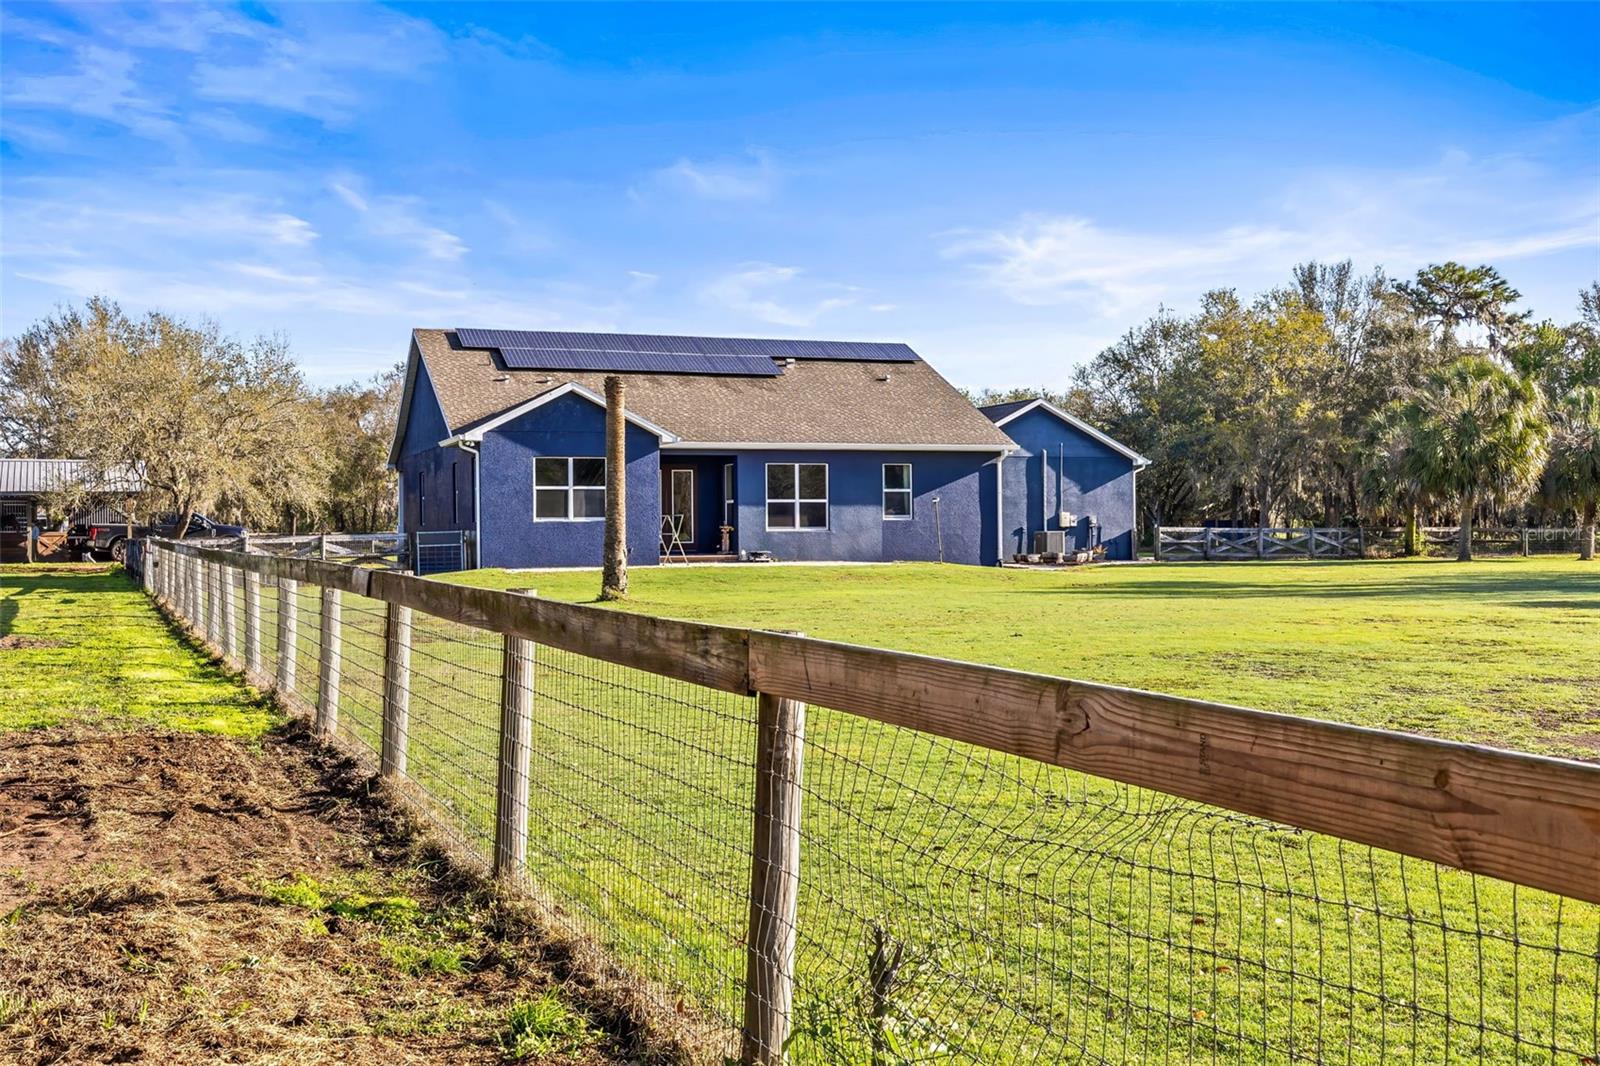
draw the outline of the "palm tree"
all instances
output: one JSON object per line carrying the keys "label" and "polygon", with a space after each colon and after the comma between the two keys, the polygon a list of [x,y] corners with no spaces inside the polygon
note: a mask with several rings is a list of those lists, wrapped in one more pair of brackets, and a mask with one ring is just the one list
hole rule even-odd
{"label": "palm tree", "polygon": [[1482,356],[1467,356],[1430,373],[1420,388],[1402,404],[1399,415],[1405,427],[1403,467],[1406,477],[1427,497],[1456,502],[1460,517],[1458,561],[1471,561],[1471,532],[1474,509],[1481,499],[1517,502],[1532,488],[1545,464],[1549,431],[1537,382],[1506,371]]}
{"label": "palm tree", "polygon": [[1403,555],[1412,556],[1418,554],[1419,512],[1427,501],[1410,468],[1410,444],[1412,437],[1409,406],[1405,401],[1395,400],[1387,404],[1368,420],[1363,443],[1368,454],[1361,476],[1361,489],[1366,501],[1388,513],[1397,507],[1405,516]]}
{"label": "palm tree", "polygon": [[1549,457],[1541,483],[1541,496],[1554,507],[1573,507],[1579,512],[1581,523],[1579,558],[1586,561],[1594,558],[1596,516],[1600,506],[1600,387],[1588,385],[1574,388],[1556,408]]}

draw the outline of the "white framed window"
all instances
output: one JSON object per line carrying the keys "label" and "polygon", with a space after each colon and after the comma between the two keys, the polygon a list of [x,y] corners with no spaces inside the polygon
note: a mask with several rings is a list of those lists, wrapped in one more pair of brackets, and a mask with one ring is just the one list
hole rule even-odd
{"label": "white framed window", "polygon": [[883,465],[882,516],[884,520],[911,520],[913,515],[912,463],[891,463]]}
{"label": "white framed window", "polygon": [[536,457],[533,461],[533,521],[604,521],[606,498],[605,490],[606,462],[603,457]]}
{"label": "white framed window", "polygon": [[819,463],[770,463],[765,466],[766,484],[766,529],[771,530],[822,531],[828,530],[828,465]]}

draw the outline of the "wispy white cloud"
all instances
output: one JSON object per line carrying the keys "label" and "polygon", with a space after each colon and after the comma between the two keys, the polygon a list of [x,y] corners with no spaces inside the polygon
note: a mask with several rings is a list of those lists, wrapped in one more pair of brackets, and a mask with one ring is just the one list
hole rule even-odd
{"label": "wispy white cloud", "polygon": [[[452,325],[475,322],[526,328],[615,329],[627,324],[618,286],[610,292],[537,278],[478,277],[471,272],[458,238],[407,218],[413,203],[347,184],[348,197],[336,199],[315,187],[265,192],[277,179],[258,172],[232,171],[191,178],[180,188],[161,188],[158,183],[110,188],[88,180],[28,181],[8,192],[3,246],[7,285],[37,287],[52,294],[46,304],[104,294],[135,308],[156,308],[184,315],[213,315],[234,323],[259,322],[301,333],[312,345],[301,352],[313,368],[324,358],[323,331],[332,328],[349,337],[378,332],[395,340],[386,362],[402,351],[404,330],[415,325]],[[362,239],[391,231],[404,250],[374,255],[358,250]],[[220,184],[253,191],[217,193]],[[8,313],[5,329],[22,328]]]}
{"label": "wispy white cloud", "polygon": [[284,10],[284,23],[255,35],[224,60],[216,59],[212,49],[194,67],[192,88],[197,97],[301,114],[331,124],[347,121],[374,87],[372,78],[411,78],[444,58],[447,39],[441,30],[430,22],[380,7],[364,8],[359,22],[326,17],[316,4]]}
{"label": "wispy white cloud", "polygon": [[180,129],[171,109],[145,92],[133,75],[140,62],[134,53],[94,43],[81,43],[72,50],[73,70],[56,73],[18,74],[6,79],[4,101],[11,108],[60,111],[113,123],[152,139],[171,142],[180,139]]}
{"label": "wispy white cloud", "polygon": [[38,254],[37,238],[45,236],[54,247],[98,247],[129,241],[154,254],[173,248],[175,237],[192,246],[216,240],[235,241],[267,248],[301,249],[315,242],[320,234],[311,222],[253,195],[206,192],[171,198],[168,202],[117,202],[113,199],[99,198],[83,183],[63,183],[60,191],[76,195],[34,198],[13,191],[8,201],[7,224],[3,248],[7,256]]}
{"label": "wispy white cloud", "polygon": [[753,151],[748,159],[700,161],[683,158],[652,173],[644,184],[635,186],[630,192],[635,200],[646,199],[651,192],[670,194],[717,202],[763,202],[769,200],[776,190],[779,174],[765,151]]}
{"label": "wispy white cloud", "polygon": [[1582,176],[1557,173],[1531,156],[1512,153],[1482,158],[1451,150],[1431,165],[1404,170],[1329,170],[1301,176],[1240,225],[1195,233],[1168,226],[1160,230],[1110,226],[1079,215],[1028,215],[1002,227],[953,231],[940,236],[944,257],[966,264],[980,283],[1023,305],[1082,304],[1107,317],[1153,308],[1162,300],[1190,299],[1216,284],[1247,287],[1263,275],[1284,279],[1291,264],[1310,259],[1352,259],[1403,273],[1441,259],[1496,262],[1600,246],[1600,191]]}
{"label": "wispy white cloud", "polygon": [[97,6],[78,25],[8,17],[3,27],[6,37],[50,46],[20,64],[13,58],[4,72],[4,99],[9,108],[77,115],[115,123],[143,137],[176,145],[184,142],[186,132],[198,130],[240,142],[260,139],[259,131],[240,116],[215,104],[262,108],[308,116],[329,125],[346,122],[390,80],[415,78],[446,55],[448,37],[432,23],[379,6],[290,5],[269,20],[252,18],[234,9],[193,4],[161,4],[144,7]]}
{"label": "wispy white cloud", "polygon": [[1019,303],[1037,306],[1087,300],[1109,314],[1158,300],[1164,290],[1249,259],[1277,255],[1294,243],[1293,235],[1270,227],[1239,227],[1188,239],[1105,228],[1086,218],[1036,216],[1023,219],[1008,229],[951,233],[943,251],[947,257],[975,262],[980,278]]}
{"label": "wispy white cloud", "polygon": [[855,304],[857,290],[852,286],[804,281],[800,268],[764,263],[748,263],[709,282],[700,289],[700,298],[705,303],[767,323],[791,327],[809,326],[828,313]]}
{"label": "wispy white cloud", "polygon": [[450,261],[459,260],[468,250],[466,243],[454,233],[424,221],[419,215],[422,206],[419,198],[392,195],[370,196],[364,190],[362,180],[350,174],[340,174],[329,181],[329,189],[359,216],[365,229],[375,236],[409,245],[421,251],[432,259]]}
{"label": "wispy white cloud", "polygon": [[498,200],[486,199],[482,203],[483,212],[495,222],[495,248],[501,252],[522,258],[549,253],[557,247],[557,241],[545,224],[536,217],[531,217],[525,209],[515,209]]}

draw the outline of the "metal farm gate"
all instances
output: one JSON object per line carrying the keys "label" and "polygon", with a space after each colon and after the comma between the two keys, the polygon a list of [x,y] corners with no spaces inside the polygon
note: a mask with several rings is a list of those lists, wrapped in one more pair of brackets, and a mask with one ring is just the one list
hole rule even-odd
{"label": "metal farm gate", "polygon": [[412,571],[419,576],[469,569],[467,536],[463,530],[443,531],[420,531],[412,535]]}

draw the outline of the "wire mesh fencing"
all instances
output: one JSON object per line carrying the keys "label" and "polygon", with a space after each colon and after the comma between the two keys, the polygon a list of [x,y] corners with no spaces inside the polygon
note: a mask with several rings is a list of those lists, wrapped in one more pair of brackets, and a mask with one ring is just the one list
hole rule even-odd
{"label": "wire mesh fencing", "polygon": [[1600,908],[1376,849],[840,713],[811,707],[807,720],[796,1016],[790,1054],[796,1062],[1389,1063],[1576,1063],[1595,1052],[1600,948]]}
{"label": "wire mesh fencing", "polygon": [[[666,675],[649,645],[661,635],[647,626],[614,647],[557,624],[545,644],[487,627],[481,602],[453,618],[270,573],[252,593],[247,568],[167,552],[155,593],[241,663],[260,639],[258,673],[352,747],[393,770],[433,822],[488,866],[516,855],[515,877],[554,923],[601,946],[669,1004],[704,1022],[719,1053],[757,1064],[1080,1063],[1443,1063],[1593,1065],[1600,1052],[1600,885],[1558,893],[1233,810],[817,703],[810,706]],[[1573,837],[1573,860],[1593,872],[1600,772],[1534,759],[1529,802],[1570,806],[1589,819],[1589,839]],[[945,698],[902,660],[885,658],[896,679],[931,704]],[[1417,824],[1451,826],[1449,810],[1422,811]],[[712,656],[704,638],[691,634],[684,655]],[[846,678],[872,706],[875,680]],[[1270,769],[1222,762],[1215,773],[1247,774]],[[1470,808],[1469,792],[1438,794]],[[1474,849],[1503,847],[1477,832]],[[328,648],[337,649],[330,700]]]}

